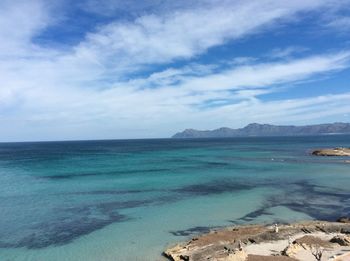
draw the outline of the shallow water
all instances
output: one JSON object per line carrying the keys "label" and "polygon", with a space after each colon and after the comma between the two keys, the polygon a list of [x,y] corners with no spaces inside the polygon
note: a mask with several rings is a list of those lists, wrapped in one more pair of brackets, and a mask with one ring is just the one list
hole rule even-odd
{"label": "shallow water", "polygon": [[180,140],[163,139],[159,140],[136,140],[26,143],[0,143],[0,260],[122,260],[161,260],[161,251],[168,245],[214,228],[227,225],[263,222],[286,222],[309,219],[320,219],[333,220],[342,215],[350,215],[350,164],[344,163],[344,158],[309,156],[310,149],[323,147],[350,146],[350,136],[240,138],[230,139]]}

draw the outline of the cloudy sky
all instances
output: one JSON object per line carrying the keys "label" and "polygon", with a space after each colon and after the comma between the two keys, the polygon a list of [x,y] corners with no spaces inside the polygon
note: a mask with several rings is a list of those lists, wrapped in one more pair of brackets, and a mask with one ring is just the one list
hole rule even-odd
{"label": "cloudy sky", "polygon": [[55,0],[0,0],[0,141],[136,138],[167,137],[186,128],[212,129],[224,126],[236,128],[252,122],[299,125],[340,121],[350,123],[350,0],[295,0],[291,1],[269,0],[194,0],[87,0],[83,1]]}

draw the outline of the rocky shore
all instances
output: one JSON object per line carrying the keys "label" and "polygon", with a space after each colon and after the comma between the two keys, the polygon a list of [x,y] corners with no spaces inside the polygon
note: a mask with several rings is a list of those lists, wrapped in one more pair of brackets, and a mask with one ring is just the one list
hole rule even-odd
{"label": "rocky shore", "polygon": [[315,221],[304,222],[292,224],[263,226],[265,225],[252,225],[232,227],[213,231],[191,239],[190,241],[178,244],[164,251],[163,255],[170,260],[177,261],[200,261],[204,260],[217,261],[289,261],[297,260],[304,261],[325,261],[323,260],[343,261],[350,260],[350,225],[349,218],[338,219],[338,222]]}
{"label": "rocky shore", "polygon": [[328,148],[324,149],[314,150],[312,153],[312,155],[319,156],[350,156],[350,148]]}

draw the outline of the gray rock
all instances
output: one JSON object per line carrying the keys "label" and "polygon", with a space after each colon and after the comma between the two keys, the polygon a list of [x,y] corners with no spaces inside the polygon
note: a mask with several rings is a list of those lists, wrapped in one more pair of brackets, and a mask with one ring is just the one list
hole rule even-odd
{"label": "gray rock", "polygon": [[350,246],[350,238],[347,236],[337,236],[333,237],[330,241],[332,243],[336,243],[340,245],[341,246]]}

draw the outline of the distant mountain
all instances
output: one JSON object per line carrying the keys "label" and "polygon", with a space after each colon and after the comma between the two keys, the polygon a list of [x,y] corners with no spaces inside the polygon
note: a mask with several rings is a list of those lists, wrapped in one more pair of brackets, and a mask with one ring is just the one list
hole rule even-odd
{"label": "distant mountain", "polygon": [[243,128],[235,129],[227,128],[225,127],[213,130],[203,130],[187,129],[182,132],[177,133],[171,138],[218,138],[233,137],[256,136],[290,136],[313,135],[336,134],[350,134],[350,123],[339,123],[323,124],[300,126],[284,126],[265,124],[252,123]]}

